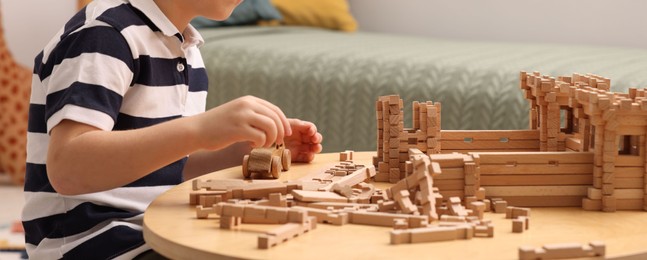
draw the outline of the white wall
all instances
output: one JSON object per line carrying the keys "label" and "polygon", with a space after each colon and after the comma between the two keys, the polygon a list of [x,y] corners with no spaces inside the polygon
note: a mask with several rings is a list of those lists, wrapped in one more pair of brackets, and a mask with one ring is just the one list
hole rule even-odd
{"label": "white wall", "polygon": [[360,25],[360,30],[472,40],[496,40],[530,42],[573,43],[632,47],[647,48],[647,1],[643,0],[350,0],[352,11]]}
{"label": "white wall", "polygon": [[77,0],[0,0],[2,7],[2,14],[5,36],[8,46],[14,57],[18,62],[32,69],[34,58],[54,35],[62,28],[66,21],[73,16],[76,11]]}

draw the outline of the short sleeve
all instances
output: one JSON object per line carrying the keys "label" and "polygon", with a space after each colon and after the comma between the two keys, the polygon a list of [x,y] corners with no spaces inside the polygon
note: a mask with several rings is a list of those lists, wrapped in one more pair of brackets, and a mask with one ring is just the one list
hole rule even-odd
{"label": "short sleeve", "polygon": [[38,74],[47,91],[46,102],[46,108],[47,131],[50,132],[52,128],[65,119],[71,120],[90,125],[107,131],[113,128],[121,106],[124,95],[132,83],[134,72],[134,61],[130,48],[122,35],[113,27],[102,25],[97,25],[83,28],[74,33],[64,37],[48,56],[48,60],[44,61]]}

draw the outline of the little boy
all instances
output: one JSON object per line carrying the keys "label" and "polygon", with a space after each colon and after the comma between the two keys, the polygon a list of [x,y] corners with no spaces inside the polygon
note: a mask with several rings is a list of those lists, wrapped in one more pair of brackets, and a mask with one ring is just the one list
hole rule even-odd
{"label": "little boy", "polygon": [[321,149],[321,136],[312,123],[286,117],[279,108],[266,101],[253,97],[242,97],[205,112],[207,78],[198,48],[202,43],[202,38],[188,22],[198,15],[217,20],[225,20],[242,0],[96,0],[72,18],[36,58],[29,118],[27,172],[25,188],[26,204],[23,213],[27,249],[30,259],[131,259],[151,251],[142,238],[143,211],[155,197],[183,180],[221,168],[240,164],[244,153],[252,148],[285,142],[295,161],[309,162]]}

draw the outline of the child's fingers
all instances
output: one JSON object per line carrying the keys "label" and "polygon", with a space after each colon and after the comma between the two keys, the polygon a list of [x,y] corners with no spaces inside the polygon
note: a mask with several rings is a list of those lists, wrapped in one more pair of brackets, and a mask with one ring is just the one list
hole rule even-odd
{"label": "child's fingers", "polygon": [[274,130],[268,133],[268,139],[271,139],[272,142],[282,143],[285,136],[285,130],[283,125],[281,121],[280,115],[276,114],[273,110],[265,106],[261,106],[254,109],[254,112],[258,113],[258,116],[271,120],[272,127],[269,129],[270,126],[267,126],[269,130]]}
{"label": "child's fingers", "polygon": [[267,101],[262,99],[258,99],[260,103],[264,105],[268,108],[270,109],[279,117],[281,126],[284,130],[285,135],[289,136],[292,135],[292,131],[289,123],[287,118],[281,109],[275,105]]}
{"label": "child's fingers", "polygon": [[313,134],[310,138],[309,142],[313,144],[320,144],[323,140],[323,136],[319,133]]}
{"label": "child's fingers", "polygon": [[257,114],[249,119],[249,123],[252,128],[256,128],[264,134],[263,142],[256,143],[263,147],[268,147],[275,142],[278,134],[277,126],[275,120],[267,116],[259,114]]}
{"label": "child's fingers", "polygon": [[248,141],[252,143],[252,147],[256,148],[265,146],[267,140],[265,131],[262,130],[256,127],[250,125],[250,126],[245,129],[243,133],[245,137],[246,141]]}
{"label": "child's fingers", "polygon": [[299,153],[295,159],[295,161],[300,162],[311,162],[314,158],[314,154],[310,153]]}
{"label": "child's fingers", "polygon": [[317,145],[312,145],[311,148],[312,153],[317,154],[315,153],[319,153],[321,152],[323,148],[321,144],[315,144]]}

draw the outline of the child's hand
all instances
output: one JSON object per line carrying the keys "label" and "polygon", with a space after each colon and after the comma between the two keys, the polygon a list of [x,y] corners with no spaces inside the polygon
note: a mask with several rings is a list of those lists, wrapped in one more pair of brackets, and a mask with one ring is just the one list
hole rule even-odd
{"label": "child's hand", "polygon": [[195,116],[197,140],[204,149],[215,150],[224,148],[234,143],[243,142],[250,142],[253,147],[268,147],[275,143],[282,143],[286,135],[291,135],[292,131],[287,119],[282,111],[276,106],[267,101],[251,96],[246,96],[231,101],[199,115]]}
{"label": "child's hand", "polygon": [[313,123],[296,119],[287,119],[292,129],[292,134],[285,137],[285,142],[286,148],[290,149],[292,161],[299,162],[309,162],[313,160],[316,153],[321,152],[322,148],[321,142],[323,138],[321,134],[317,132],[317,128]]}

